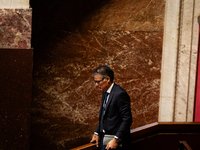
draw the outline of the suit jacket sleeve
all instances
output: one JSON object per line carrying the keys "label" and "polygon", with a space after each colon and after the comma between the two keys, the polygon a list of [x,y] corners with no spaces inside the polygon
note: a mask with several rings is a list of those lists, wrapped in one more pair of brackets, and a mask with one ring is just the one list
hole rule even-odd
{"label": "suit jacket sleeve", "polygon": [[99,126],[99,122],[95,130],[95,132],[99,134],[99,130],[100,130]]}
{"label": "suit jacket sleeve", "polygon": [[103,97],[103,91],[102,93],[102,99],[101,106],[99,112],[99,122],[95,130],[95,132],[99,134],[100,132],[100,125],[101,113],[102,109],[103,99],[104,95]]}
{"label": "suit jacket sleeve", "polygon": [[125,134],[130,133],[130,127],[132,123],[132,118],[130,104],[130,99],[129,95],[125,92],[123,92],[119,94],[117,100],[117,104],[119,109],[120,115],[120,117],[122,121],[120,126],[116,134],[116,136],[120,138],[121,139],[123,139]]}

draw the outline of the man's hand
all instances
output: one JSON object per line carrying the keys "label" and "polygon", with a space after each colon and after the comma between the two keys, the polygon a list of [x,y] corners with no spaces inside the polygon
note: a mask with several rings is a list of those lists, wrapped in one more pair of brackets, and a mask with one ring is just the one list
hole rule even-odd
{"label": "man's hand", "polygon": [[114,137],[107,145],[106,148],[108,150],[112,149],[116,149],[118,145],[118,144],[115,139]]}
{"label": "man's hand", "polygon": [[91,141],[89,142],[93,143],[96,142],[96,147],[100,146],[99,145],[99,136],[95,134],[94,134]]}

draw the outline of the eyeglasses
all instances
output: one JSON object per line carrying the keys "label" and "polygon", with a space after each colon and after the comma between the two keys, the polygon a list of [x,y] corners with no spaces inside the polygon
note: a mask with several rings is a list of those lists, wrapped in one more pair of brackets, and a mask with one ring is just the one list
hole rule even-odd
{"label": "eyeglasses", "polygon": [[95,84],[98,84],[106,78],[102,78],[104,79],[98,81],[94,80]]}

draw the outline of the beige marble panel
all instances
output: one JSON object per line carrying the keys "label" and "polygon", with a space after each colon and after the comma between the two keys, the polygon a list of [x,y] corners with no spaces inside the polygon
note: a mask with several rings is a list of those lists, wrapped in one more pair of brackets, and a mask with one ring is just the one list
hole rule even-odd
{"label": "beige marble panel", "polygon": [[29,0],[1,0],[0,3],[0,8],[7,8],[11,9],[20,8],[29,8]]}
{"label": "beige marble panel", "polygon": [[177,31],[179,24],[179,15],[180,1],[168,0],[166,2],[165,18],[164,29],[164,37],[163,46],[161,74],[160,100],[159,109],[159,116],[158,120],[161,121],[173,121],[174,104],[175,90],[176,74],[177,58],[177,54],[178,42],[177,44],[178,36],[178,29]]}
{"label": "beige marble panel", "polygon": [[191,50],[191,55],[190,72],[189,88],[188,101],[187,117],[187,121],[189,122],[193,121],[194,105],[195,94],[196,76],[197,55],[198,51],[198,37],[199,29],[198,16],[200,16],[200,0],[195,0],[194,12],[193,21],[192,35]]}
{"label": "beige marble panel", "polygon": [[191,57],[191,49],[192,35],[192,31],[193,23],[192,25],[193,13],[193,7],[194,3],[190,0],[186,0],[180,5],[182,6],[181,11],[181,21],[179,39],[179,43],[178,60],[177,79],[176,89],[175,108],[175,114],[174,121],[178,121],[178,122],[182,121],[185,122],[186,120],[187,112],[188,98],[189,80],[189,76]]}
{"label": "beige marble panel", "polygon": [[[193,120],[195,94],[196,74],[198,39],[198,35],[199,25],[197,19],[200,13],[199,9],[200,5],[200,0],[196,0],[190,1],[191,0],[180,1],[181,3],[172,0],[168,0],[166,4],[165,24],[165,28],[163,46],[162,68],[161,79],[161,89],[160,100],[159,117],[159,121],[163,121],[188,122],[192,122]],[[176,22],[173,19],[177,17],[178,21],[177,24],[171,24],[171,21]],[[178,35],[176,37],[173,35]],[[169,4],[173,4],[173,6]],[[169,32],[173,30],[173,32]],[[171,39],[171,41],[168,40]],[[173,53],[170,52],[173,51]]]}

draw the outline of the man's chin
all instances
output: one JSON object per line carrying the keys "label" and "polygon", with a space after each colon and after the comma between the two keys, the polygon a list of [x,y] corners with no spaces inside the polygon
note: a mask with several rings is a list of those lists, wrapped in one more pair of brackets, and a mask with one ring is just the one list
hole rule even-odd
{"label": "man's chin", "polygon": [[101,91],[103,91],[103,89],[99,87],[98,89]]}

